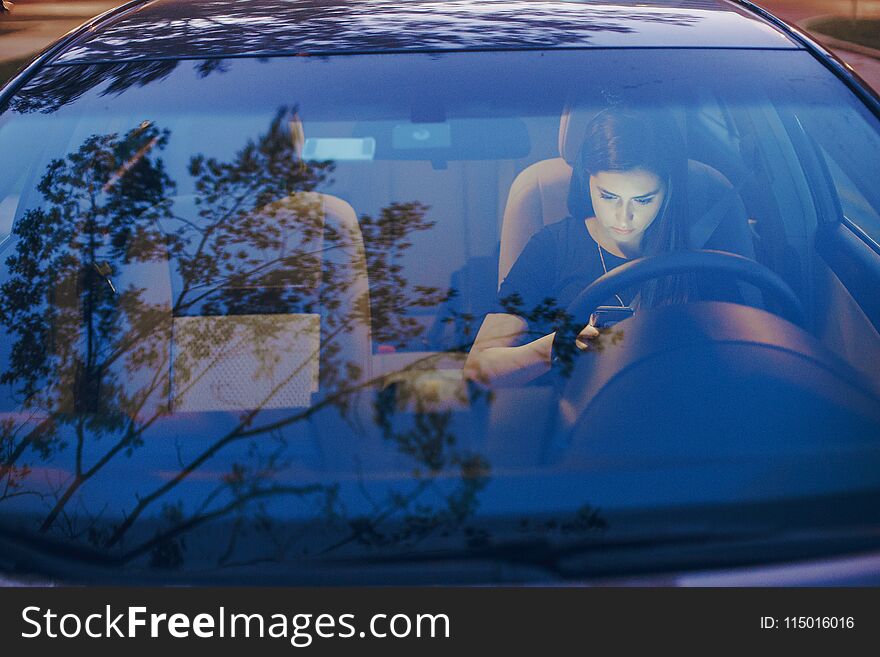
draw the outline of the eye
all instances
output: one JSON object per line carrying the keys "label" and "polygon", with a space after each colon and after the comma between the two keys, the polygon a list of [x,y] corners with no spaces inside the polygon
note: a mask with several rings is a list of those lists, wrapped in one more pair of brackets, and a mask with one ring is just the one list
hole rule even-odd
{"label": "eye", "polygon": [[600,192],[600,198],[604,199],[605,200],[614,200],[618,198],[617,196],[610,194],[606,192]]}
{"label": "eye", "polygon": [[651,197],[641,198],[634,199],[637,204],[641,205],[646,206],[650,204],[654,201],[656,197],[652,196]]}

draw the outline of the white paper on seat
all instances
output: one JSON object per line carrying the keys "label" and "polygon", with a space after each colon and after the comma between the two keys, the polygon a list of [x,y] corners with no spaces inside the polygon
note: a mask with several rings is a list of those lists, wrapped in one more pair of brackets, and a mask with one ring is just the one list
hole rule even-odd
{"label": "white paper on seat", "polygon": [[266,314],[261,315],[205,316],[182,316],[173,318],[172,337],[172,368],[171,407],[174,412],[231,411],[256,409],[309,407],[312,393],[318,391],[320,335],[320,316],[316,314]]}

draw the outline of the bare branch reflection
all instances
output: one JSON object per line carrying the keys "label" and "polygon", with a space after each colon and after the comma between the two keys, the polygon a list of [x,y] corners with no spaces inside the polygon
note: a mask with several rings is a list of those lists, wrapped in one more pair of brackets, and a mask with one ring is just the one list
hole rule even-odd
{"label": "bare branch reflection", "polygon": [[538,4],[520,0],[491,0],[478,5],[459,1],[445,2],[429,1],[415,2],[342,0],[332,3],[316,0],[280,4],[263,0],[241,0],[235,3],[198,0],[178,6],[162,5],[160,20],[145,20],[151,13],[150,6],[129,17],[122,17],[79,42],[61,57],[62,62],[123,59],[137,57],[177,57],[181,51],[191,55],[216,55],[217,40],[222,40],[226,54],[268,55],[272,54],[376,50],[457,49],[470,47],[515,48],[589,45],[604,33],[637,33],[652,23],[685,27],[699,23],[706,17],[698,12],[701,0],[652,9],[635,2],[629,7],[609,7],[593,2],[549,2]]}
{"label": "bare branch reflection", "polygon": [[[260,137],[246,142],[229,161],[195,154],[188,163],[189,181],[172,180],[161,157],[173,135],[147,119],[126,132],[92,135],[65,158],[51,161],[38,185],[43,201],[16,222],[0,304],[0,319],[8,340],[8,363],[0,379],[12,392],[0,426],[0,502],[31,498],[42,509],[38,530],[67,541],[86,542],[112,558],[169,570],[194,562],[226,566],[366,549],[407,549],[433,535],[474,542],[472,520],[490,478],[491,464],[469,422],[491,401],[492,393],[464,385],[460,368],[472,337],[445,351],[412,358],[391,372],[372,374],[373,343],[407,346],[424,330],[412,311],[444,308],[455,296],[455,290],[413,284],[399,263],[416,235],[433,229],[428,206],[417,201],[391,203],[376,214],[358,216],[346,202],[318,190],[327,185],[334,163],[302,161],[295,108],[281,107]],[[391,467],[398,472],[381,493],[371,479]],[[358,470],[357,462],[382,457],[386,464]],[[279,509],[293,509],[296,521],[279,519]],[[223,542],[205,540],[222,526]]]}

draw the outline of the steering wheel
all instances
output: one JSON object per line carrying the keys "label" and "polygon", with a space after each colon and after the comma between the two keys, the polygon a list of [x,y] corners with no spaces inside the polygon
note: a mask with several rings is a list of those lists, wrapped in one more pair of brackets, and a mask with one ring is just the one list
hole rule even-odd
{"label": "steering wheel", "polygon": [[779,315],[800,327],[804,327],[805,315],[800,301],[787,283],[769,268],[743,256],[721,251],[707,250],[680,250],[649,257],[638,258],[617,267],[595,280],[580,292],[567,308],[567,313],[576,318],[588,318],[601,302],[624,288],[630,287],[661,276],[694,272],[707,272],[724,274],[754,285],[779,303]]}

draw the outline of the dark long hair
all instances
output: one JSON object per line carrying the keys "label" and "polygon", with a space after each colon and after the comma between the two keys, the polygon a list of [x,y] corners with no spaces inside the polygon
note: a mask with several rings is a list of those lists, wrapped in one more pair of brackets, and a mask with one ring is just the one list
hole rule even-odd
{"label": "dark long hair", "polygon": [[[656,218],[647,229],[642,239],[642,255],[648,256],[689,247],[689,224],[687,201],[688,160],[680,131],[673,117],[664,112],[658,111],[649,113],[642,110],[611,108],[601,111],[588,125],[583,143],[575,160],[569,195],[569,209],[575,217],[588,217],[594,214],[589,189],[590,176],[603,171],[621,172],[642,169],[652,172],[663,181],[665,188],[664,200]],[[687,301],[695,295],[695,283],[691,275],[674,275],[646,282],[639,288],[639,304],[647,307]]]}

